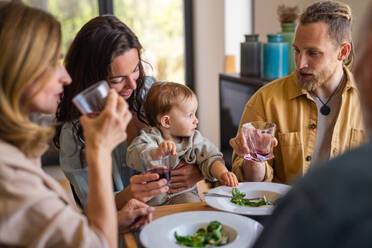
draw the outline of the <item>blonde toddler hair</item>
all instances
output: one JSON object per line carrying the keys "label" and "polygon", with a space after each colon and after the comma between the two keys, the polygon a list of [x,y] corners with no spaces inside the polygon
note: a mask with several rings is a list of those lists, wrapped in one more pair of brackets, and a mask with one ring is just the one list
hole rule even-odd
{"label": "blonde toddler hair", "polygon": [[173,82],[155,82],[152,86],[148,92],[144,106],[146,117],[148,121],[151,126],[158,126],[157,116],[169,113],[172,107],[178,104],[187,99],[191,98],[195,95],[193,91],[185,85]]}

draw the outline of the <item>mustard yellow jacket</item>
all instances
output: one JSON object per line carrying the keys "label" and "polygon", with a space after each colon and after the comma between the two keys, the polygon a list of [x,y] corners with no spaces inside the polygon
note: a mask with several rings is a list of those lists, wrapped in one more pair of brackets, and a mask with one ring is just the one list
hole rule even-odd
{"label": "mustard yellow jacket", "polygon": [[[288,76],[274,81],[259,89],[246,104],[239,126],[239,131],[243,123],[260,120],[274,123],[277,125],[275,136],[278,140],[279,144],[274,149],[274,159],[270,161],[266,162],[266,172],[264,181],[272,181],[282,183],[289,183],[296,176],[303,176],[309,168],[316,143],[318,113],[316,105],[309,92],[297,86],[295,72]],[[355,86],[353,76],[345,66],[344,68],[347,78],[345,86],[342,93],[342,100],[340,110],[334,127],[331,144],[330,159],[361,144],[365,141],[366,137],[364,133],[364,129],[358,91]],[[237,176],[240,181],[244,181],[242,168],[243,160],[234,153],[232,160],[233,171]]]}

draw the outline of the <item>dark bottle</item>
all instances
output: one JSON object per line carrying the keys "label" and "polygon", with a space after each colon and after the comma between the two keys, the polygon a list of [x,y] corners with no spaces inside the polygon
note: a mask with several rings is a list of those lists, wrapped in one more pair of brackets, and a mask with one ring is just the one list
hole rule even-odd
{"label": "dark bottle", "polygon": [[241,66],[240,70],[242,76],[253,76],[258,77],[260,76],[261,56],[261,45],[259,41],[258,40],[258,34],[251,34],[249,35],[245,35],[245,42],[241,43]]}

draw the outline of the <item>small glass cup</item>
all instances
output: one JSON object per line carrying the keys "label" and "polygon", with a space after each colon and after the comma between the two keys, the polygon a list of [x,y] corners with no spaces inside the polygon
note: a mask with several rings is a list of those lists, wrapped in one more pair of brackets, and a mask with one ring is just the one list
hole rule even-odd
{"label": "small glass cup", "polygon": [[242,131],[246,140],[246,142],[250,152],[248,154],[244,155],[244,159],[249,160],[260,162],[272,159],[274,158],[273,149],[273,143],[276,125],[272,123],[261,121],[255,121],[253,122],[245,123],[242,127]]}
{"label": "small glass cup", "polygon": [[86,114],[91,115],[99,114],[103,109],[105,105],[106,99],[107,99],[110,88],[107,82],[103,80],[96,83],[92,85],[74,97],[72,100],[73,103],[82,114]]}
{"label": "small glass cup", "polygon": [[167,185],[169,185],[170,181],[170,155],[161,156],[159,159],[154,159],[152,155],[152,151],[154,148],[150,149],[147,149],[141,152],[140,155],[140,161],[143,172],[143,174],[148,174],[155,173],[159,175],[159,180],[163,178],[167,179]]}

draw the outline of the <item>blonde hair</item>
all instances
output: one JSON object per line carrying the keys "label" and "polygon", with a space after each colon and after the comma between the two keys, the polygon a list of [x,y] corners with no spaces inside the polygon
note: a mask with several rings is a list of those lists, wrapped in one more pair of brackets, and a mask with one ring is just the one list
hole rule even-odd
{"label": "blonde hair", "polygon": [[151,126],[158,126],[157,116],[164,114],[169,113],[172,107],[184,100],[189,99],[195,95],[191,89],[184,85],[178,83],[170,82],[157,82],[153,84],[148,93],[144,105],[144,110],[148,121]]}
{"label": "blonde hair", "polygon": [[[23,107],[28,105],[37,94],[45,87],[49,80],[49,77],[56,71],[61,45],[61,28],[59,22],[51,15],[41,10],[25,6],[24,4],[15,2],[0,3],[0,52],[1,56],[0,63],[0,139],[17,147],[28,157],[39,157],[46,149],[48,145],[48,140],[53,136],[54,132],[52,127],[41,126],[34,123],[29,119],[29,115],[25,113]],[[35,87],[36,84],[42,84],[38,91],[31,96],[25,99],[24,95],[31,87]],[[43,82],[39,82],[41,78],[46,78]]]}
{"label": "blonde hair", "polygon": [[[343,44],[345,41],[350,43],[352,45],[352,15],[351,8],[346,4],[341,2],[335,1],[325,1],[321,2],[318,2],[311,5],[301,14],[300,19],[300,24],[304,25],[319,22],[323,22],[328,24],[328,30],[330,37],[334,39],[337,43],[339,45]],[[353,60],[354,54],[354,50],[353,45],[351,51],[347,59],[343,60],[345,65],[351,67]]]}

